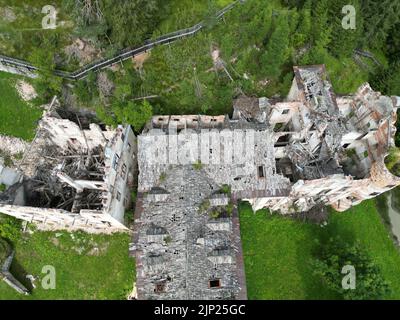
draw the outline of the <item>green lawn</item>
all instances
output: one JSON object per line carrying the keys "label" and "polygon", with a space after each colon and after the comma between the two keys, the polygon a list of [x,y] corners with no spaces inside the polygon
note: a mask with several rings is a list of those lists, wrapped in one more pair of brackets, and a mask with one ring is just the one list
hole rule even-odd
{"label": "green lawn", "polygon": [[[32,274],[40,279],[36,281],[37,287],[30,296],[22,296],[0,281],[0,299],[121,299],[125,299],[127,294],[132,290],[135,273],[134,260],[128,257],[129,234],[118,234],[110,236],[102,235],[90,235],[83,233],[74,233],[75,240],[71,239],[71,234],[64,232],[60,232],[61,236],[56,237],[57,233],[47,232],[36,232],[30,236],[24,236],[15,243],[16,255],[12,268],[20,281],[24,280],[24,275]],[[56,290],[44,290],[41,286],[41,280],[46,274],[40,272],[45,265],[55,266],[56,276]]]}
{"label": "green lawn", "polygon": [[242,204],[240,212],[241,226],[248,294],[248,299],[330,299],[335,298],[335,294],[325,289],[317,278],[313,277],[313,271],[310,263],[318,247],[316,240],[336,235],[350,241],[358,240],[364,245],[371,256],[381,268],[384,278],[391,284],[392,294],[389,298],[400,299],[400,253],[393,243],[376,209],[374,201],[365,201],[360,205],[344,213],[332,213],[327,227],[322,228],[317,225],[295,221],[281,216],[271,216],[265,211],[259,211],[255,215],[247,204]]}
{"label": "green lawn", "polygon": [[14,86],[18,77],[1,72],[0,73],[0,129],[0,134],[13,136],[28,140],[33,139],[38,120],[40,119],[42,112],[39,108],[29,106],[27,103],[20,98]]}
{"label": "green lawn", "polygon": [[280,216],[271,216],[264,210],[258,211],[255,215],[247,204],[242,204],[240,208],[241,229],[248,294],[248,299],[306,299],[329,298],[335,297],[318,285],[318,280],[313,276],[310,262],[312,258],[312,254],[316,247],[315,241],[318,239],[319,227],[311,224],[300,223]]}

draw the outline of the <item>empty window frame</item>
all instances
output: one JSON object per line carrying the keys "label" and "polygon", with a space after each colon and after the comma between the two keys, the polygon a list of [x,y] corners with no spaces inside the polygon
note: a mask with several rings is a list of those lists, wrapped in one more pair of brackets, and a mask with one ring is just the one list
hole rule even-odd
{"label": "empty window frame", "polygon": [[275,144],[275,146],[283,146],[287,145],[290,141],[291,135],[289,134],[285,134],[280,136]]}
{"label": "empty window frame", "polygon": [[125,164],[122,165],[121,174],[121,176],[124,180],[126,176],[126,174],[127,168]]}
{"label": "empty window frame", "polygon": [[209,280],[209,288],[219,288],[221,287],[221,283],[220,279],[211,279],[213,280]]}
{"label": "empty window frame", "polygon": [[265,178],[265,170],[264,166],[258,166],[258,177],[261,178]]}
{"label": "empty window frame", "polygon": [[165,282],[160,282],[162,283],[156,283],[155,286],[154,292],[157,293],[161,293],[165,292],[166,285]]}
{"label": "empty window frame", "polygon": [[116,154],[114,155],[113,164],[113,169],[116,170],[117,170],[120,157],[118,154]]}

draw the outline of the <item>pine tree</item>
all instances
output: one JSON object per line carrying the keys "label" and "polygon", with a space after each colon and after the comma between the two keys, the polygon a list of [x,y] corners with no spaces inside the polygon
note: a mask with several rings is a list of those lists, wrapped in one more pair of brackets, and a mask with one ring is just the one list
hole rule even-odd
{"label": "pine tree", "polygon": [[[363,30],[363,22],[361,14],[361,8],[359,0],[338,0],[331,3],[330,14],[332,18],[332,39],[333,39],[329,46],[329,50],[337,57],[350,57],[353,53],[354,49],[359,45]],[[355,24],[356,29],[347,29],[343,28],[342,23],[344,16],[341,9],[346,5],[352,5],[356,9]]]}
{"label": "pine tree", "polygon": [[289,27],[286,16],[278,16],[276,27],[271,36],[268,42],[266,50],[261,57],[261,65],[266,75],[275,78],[275,79],[279,77],[281,73],[281,69],[286,60],[288,56],[289,50]]}
{"label": "pine tree", "polygon": [[319,49],[324,49],[328,47],[331,41],[332,27],[329,20],[329,12],[330,6],[328,0],[319,0],[314,2],[313,9],[313,15],[314,27],[313,38],[315,46]]}
{"label": "pine tree", "polygon": [[294,47],[298,47],[305,44],[309,39],[312,28],[312,21],[311,12],[312,2],[311,0],[307,0],[304,5],[303,9],[301,11],[299,22],[296,32],[294,34]]}
{"label": "pine tree", "polygon": [[362,12],[365,22],[365,32],[362,40],[364,45],[373,46],[378,47],[385,42],[389,31],[395,24],[400,22],[400,2],[391,0],[364,0],[362,3]]}

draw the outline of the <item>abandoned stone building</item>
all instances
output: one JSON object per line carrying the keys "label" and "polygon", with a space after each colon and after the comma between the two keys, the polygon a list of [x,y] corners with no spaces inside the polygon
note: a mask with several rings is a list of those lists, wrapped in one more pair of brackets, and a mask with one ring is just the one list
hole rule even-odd
{"label": "abandoned stone building", "polygon": [[94,233],[106,233],[128,230],[124,224],[124,213],[130,202],[130,194],[136,180],[134,174],[135,170],[136,138],[131,128],[127,126],[111,130],[92,122],[94,117],[90,113],[69,111],[60,107],[55,100],[45,112],[39,124],[36,135],[25,154],[17,171],[21,174],[21,179],[0,195],[0,212],[4,213],[37,225],[40,229],[55,230],[59,229],[74,230],[83,230]]}
{"label": "abandoned stone building", "polygon": [[[137,298],[142,299],[228,299],[247,298],[241,249],[240,232],[236,206],[237,200],[249,200],[254,209],[267,208],[283,214],[308,211],[316,206],[329,205],[341,211],[400,185],[400,179],[386,169],[384,159],[393,143],[397,109],[400,105],[400,97],[387,97],[373,91],[368,84],[363,84],[353,96],[336,97],[323,65],[294,67],[295,77],[288,97],[280,102],[262,98],[240,97],[234,101],[233,116],[154,116],[138,138],[138,199],[136,204],[133,252],[137,263]],[[255,134],[251,140],[247,134],[250,130]],[[246,145],[254,145],[254,150],[246,149]],[[239,154],[245,155],[239,161],[235,156]],[[213,161],[214,157],[224,161]]]}
{"label": "abandoned stone building", "polygon": [[237,205],[239,200],[249,201],[255,210],[265,208],[285,214],[308,211],[314,208],[329,205],[340,212],[400,185],[400,179],[389,172],[385,165],[385,158],[394,142],[396,113],[400,105],[400,97],[388,97],[373,91],[368,84],[363,84],[354,95],[336,96],[323,65],[294,67],[295,76],[288,96],[284,99],[239,97],[234,102],[232,115],[210,116],[203,115],[153,116],[137,139],[129,126],[111,129],[97,123],[93,114],[83,111],[71,111],[61,108],[55,100],[46,108],[35,138],[25,152],[17,171],[1,166],[1,179],[11,184],[0,196],[0,212],[34,223],[40,228],[54,230],[61,229],[105,233],[128,230],[124,224],[125,209],[129,206],[131,189],[138,185],[131,255],[136,256],[137,274],[136,291],[138,299],[246,299],[246,289]]}
{"label": "abandoned stone building", "polygon": [[268,123],[274,134],[274,154],[277,172],[290,179],[290,187],[286,196],[279,198],[267,198],[249,199],[256,209],[264,207],[284,213],[298,211],[307,211],[318,204],[330,205],[338,211],[344,211],[366,199],[372,198],[395,187],[400,184],[400,179],[389,172],[386,167],[384,161],[390,147],[394,145],[395,126],[397,109],[400,105],[400,97],[387,97],[373,91],[367,83],[362,85],[354,95],[336,97],[324,66],[294,67],[295,76],[292,87],[286,100],[268,106],[266,110]]}

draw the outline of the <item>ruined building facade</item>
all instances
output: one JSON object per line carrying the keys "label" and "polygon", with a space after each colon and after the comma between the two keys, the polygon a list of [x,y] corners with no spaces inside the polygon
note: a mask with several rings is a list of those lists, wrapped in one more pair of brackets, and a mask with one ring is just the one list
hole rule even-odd
{"label": "ruined building facade", "polygon": [[397,109],[400,105],[400,98],[383,96],[378,92],[374,92],[367,83],[362,85],[354,95],[336,97],[324,66],[294,67],[295,75],[289,95],[285,101],[268,105],[265,109],[267,121],[274,134],[274,150],[277,173],[290,179],[290,186],[286,195],[276,199],[267,198],[249,199],[256,209],[264,207],[284,213],[306,211],[319,204],[329,205],[338,211],[344,211],[366,199],[370,199],[399,185],[400,179],[389,172],[385,165],[384,160],[394,142]]}
{"label": "ruined building facade", "polygon": [[124,223],[124,214],[130,203],[130,194],[135,182],[135,170],[136,138],[130,126],[123,127],[119,126],[115,131],[90,122],[91,114],[75,113],[57,107],[57,101],[49,109],[45,111],[38,128],[36,136],[25,153],[24,157],[18,171],[23,175],[20,181],[11,186],[0,197],[0,212],[4,213],[37,225],[40,229],[53,230],[63,229],[70,230],[83,230],[94,233],[106,233],[128,230]]}

